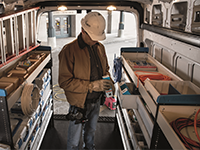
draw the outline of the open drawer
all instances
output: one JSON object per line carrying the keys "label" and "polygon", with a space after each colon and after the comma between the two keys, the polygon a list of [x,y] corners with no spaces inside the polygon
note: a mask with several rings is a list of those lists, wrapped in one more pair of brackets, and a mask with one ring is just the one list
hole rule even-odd
{"label": "open drawer", "polygon": [[[127,73],[131,79],[135,84],[138,88],[138,90],[149,108],[154,117],[155,117],[156,111],[156,104],[155,102],[146,89],[144,85],[145,84],[141,82],[136,75],[135,72],[128,63],[127,60],[127,59],[131,59],[136,57],[137,56],[141,54],[137,52],[142,48],[124,48],[121,51],[122,62],[123,64],[123,68]],[[147,59],[153,63],[157,68],[155,72],[161,73],[165,75],[170,77],[172,81],[183,81],[181,78],[176,75],[171,71],[156,60],[146,52],[143,54],[142,55]],[[134,49],[138,50],[136,51],[134,51]]]}
{"label": "open drawer", "polygon": [[[140,54],[128,52],[124,53],[126,52],[123,52],[121,58],[122,56],[122,62],[124,67],[138,88],[140,85],[139,86],[138,76],[137,78],[136,73],[142,72],[140,73],[141,75],[144,71],[144,75],[147,72],[163,74],[164,76],[168,76],[172,80],[178,81],[182,81],[182,79],[178,77],[178,76],[173,73],[159,62],[156,60],[151,56],[150,55],[145,53],[146,54]],[[143,55],[144,56],[146,60],[150,62],[156,66],[156,70],[134,70],[132,66],[130,65],[129,61],[132,57],[134,58],[139,55]],[[138,60],[140,58],[139,56]]]}
{"label": "open drawer", "polygon": [[117,86],[118,91],[118,95],[117,95],[122,108],[131,108],[135,107],[134,101],[136,100],[139,95],[139,94],[134,84],[135,83],[120,82],[122,83],[117,82],[118,88]]}
{"label": "open drawer", "polygon": [[[159,110],[157,121],[159,123],[160,127],[169,143],[173,149],[183,149],[181,150],[191,149],[186,147],[179,137],[178,135],[173,128],[178,126],[175,124],[171,126],[170,123],[175,121],[176,119],[176,123],[183,124],[183,119],[181,118],[185,118],[185,122],[187,125],[187,119],[192,119],[192,121],[195,117],[196,112],[200,109],[200,106],[192,106],[174,105],[160,105]],[[193,140],[199,142],[195,134],[195,131],[194,126],[187,126],[183,128],[180,133],[185,136],[188,137]],[[200,132],[200,128],[197,127],[197,132]],[[198,116],[197,120],[200,119]]]}
{"label": "open drawer", "polygon": [[[138,149],[138,147],[145,148],[145,143],[147,147],[150,148],[151,140],[153,129],[153,122],[151,117],[145,106],[145,105],[142,100],[141,100],[139,95],[134,95],[131,89],[130,91],[131,95],[123,95],[121,90],[119,86],[118,94],[118,98],[120,102],[122,108],[121,109],[121,113],[117,113],[123,115],[122,119],[123,118],[125,119],[125,123],[127,127],[128,131],[128,135],[130,136],[132,144],[135,149]],[[126,83],[126,84],[129,88],[130,89],[134,87],[134,84],[132,83]],[[137,125],[140,129],[141,133],[138,132]],[[131,121],[133,120],[134,117],[137,121],[135,122]],[[139,140],[144,139],[145,142],[142,142]],[[139,144],[144,143],[141,145]]]}
{"label": "open drawer", "polygon": [[169,96],[173,94],[176,94],[177,96],[182,95],[200,95],[200,88],[196,86],[196,85],[189,81],[165,81],[149,80],[145,80],[145,87],[146,89],[153,98],[156,103],[157,103],[157,100],[160,95],[164,95]]}

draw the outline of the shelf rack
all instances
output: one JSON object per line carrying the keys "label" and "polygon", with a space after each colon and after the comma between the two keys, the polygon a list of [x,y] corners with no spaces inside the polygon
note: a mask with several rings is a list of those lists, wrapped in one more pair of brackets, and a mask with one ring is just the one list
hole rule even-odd
{"label": "shelf rack", "polygon": [[[36,115],[29,118],[25,117],[17,131],[14,135],[12,135],[10,115],[11,109],[14,105],[20,98],[24,85],[28,83],[33,83],[34,80],[44,68],[50,68],[51,71],[52,64],[51,51],[51,47],[47,47],[41,46],[37,44],[36,31],[37,31],[36,14],[39,7],[16,12],[2,16],[0,16],[0,37],[1,35],[0,44],[0,77],[5,76],[10,69],[14,68],[17,63],[31,54],[36,52],[39,53],[46,53],[45,57],[35,69],[27,76],[19,87],[13,91],[8,95],[7,94],[6,90],[0,88],[0,143],[7,145],[12,149],[21,149],[21,150],[29,148],[34,150],[39,148],[41,144],[43,138],[48,125],[51,120],[51,125],[53,125],[53,102],[50,98],[52,94],[52,90],[45,96],[46,100],[40,103],[33,115]],[[21,136],[22,128],[24,129],[27,126],[25,124],[30,125],[29,133],[26,141],[20,140]],[[52,79],[50,78],[49,84],[48,88],[52,89]],[[40,115],[37,113],[40,112]],[[34,119],[34,123],[32,122]]]}
{"label": "shelf rack", "polygon": [[[159,141],[159,140],[164,138],[162,137],[159,138],[158,133],[162,132],[162,133],[166,139],[165,139],[171,147],[173,149],[187,149],[181,141],[170,125],[170,122],[179,117],[188,117],[193,113],[194,113],[200,108],[198,100],[199,99],[199,95],[178,95],[180,96],[174,95],[163,95],[159,96],[157,100],[154,100],[152,96],[140,80],[138,82],[138,79],[134,72],[134,71],[130,66],[126,60],[127,59],[131,59],[134,55],[138,55],[137,54],[138,49],[143,50],[146,48],[122,48],[121,51],[121,56],[123,60],[123,68],[127,73],[131,79],[135,84],[136,86],[138,83],[138,92],[139,90],[141,96],[148,107],[150,112],[152,115],[154,119],[153,129],[151,137],[151,148],[156,148],[155,143]],[[177,76],[172,72],[153,58],[146,52],[146,55],[149,61],[153,62],[157,67],[157,71],[171,77],[172,81],[178,81],[183,82],[183,80]]]}
{"label": "shelf rack", "polygon": [[15,13],[2,16],[0,16],[0,36],[2,37],[0,40],[0,68],[15,60],[21,56],[25,54],[38,47],[39,45],[38,43],[37,45],[36,34],[36,13],[38,8],[39,10],[39,7],[35,8],[33,8],[21,11]]}

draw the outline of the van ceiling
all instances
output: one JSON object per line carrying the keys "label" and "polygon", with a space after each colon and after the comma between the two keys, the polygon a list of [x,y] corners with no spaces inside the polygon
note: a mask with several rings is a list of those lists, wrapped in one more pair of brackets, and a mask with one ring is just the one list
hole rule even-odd
{"label": "van ceiling", "polygon": [[134,4],[134,2],[143,3],[144,3],[148,4],[152,2],[152,0],[0,0],[0,2],[4,2],[6,4],[13,4],[11,3],[19,4],[23,4],[25,8],[29,7],[38,6],[53,6],[62,5],[75,6],[79,5],[84,6],[100,6],[111,5],[125,6]]}
{"label": "van ceiling", "polygon": [[[3,0],[0,3],[4,3],[4,7],[6,8],[5,13],[6,14],[13,11],[13,7],[11,7],[11,4],[20,8],[20,10],[23,9],[31,8],[36,7],[44,8],[51,7],[56,7],[62,5],[64,5],[68,7],[74,7],[74,6],[78,8],[77,6],[89,7],[92,6],[97,7],[102,6],[104,6],[102,7],[111,5],[118,6],[133,8],[133,9],[137,10],[138,13],[140,17],[139,18],[139,24],[141,25],[142,21],[143,23],[144,12],[143,8],[143,4],[148,4],[152,3],[153,0]],[[92,7],[89,9],[93,9]]]}
{"label": "van ceiling", "polygon": [[24,0],[24,4],[26,5],[44,6],[55,6],[60,5],[77,6],[77,5],[84,6],[101,6],[110,5],[125,6],[130,5],[130,6],[134,4],[134,2],[150,4],[154,0]]}

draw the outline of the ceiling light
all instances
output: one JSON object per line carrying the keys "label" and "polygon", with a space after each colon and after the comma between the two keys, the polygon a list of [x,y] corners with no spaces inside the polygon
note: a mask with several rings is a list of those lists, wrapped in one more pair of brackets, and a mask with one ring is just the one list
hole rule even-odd
{"label": "ceiling light", "polygon": [[67,10],[67,7],[63,5],[61,6],[59,6],[58,9],[59,11],[63,11]]}
{"label": "ceiling light", "polygon": [[116,7],[111,5],[112,6],[108,6],[107,9],[108,10],[112,11],[116,10]]}

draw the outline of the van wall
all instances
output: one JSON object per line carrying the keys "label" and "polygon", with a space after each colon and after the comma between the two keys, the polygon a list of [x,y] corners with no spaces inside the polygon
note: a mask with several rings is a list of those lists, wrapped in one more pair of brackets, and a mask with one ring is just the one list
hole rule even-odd
{"label": "van wall", "polygon": [[198,14],[200,10],[200,0],[187,0],[171,1],[171,3],[159,3],[161,2],[156,0],[151,4],[147,5],[145,8],[145,21],[144,19],[145,24],[143,28],[144,39],[146,46],[150,48],[150,54],[156,59],[167,67],[184,80],[188,80],[193,82],[198,86],[200,86],[200,53],[199,49],[200,27],[199,29],[200,23],[198,16],[195,14]]}

